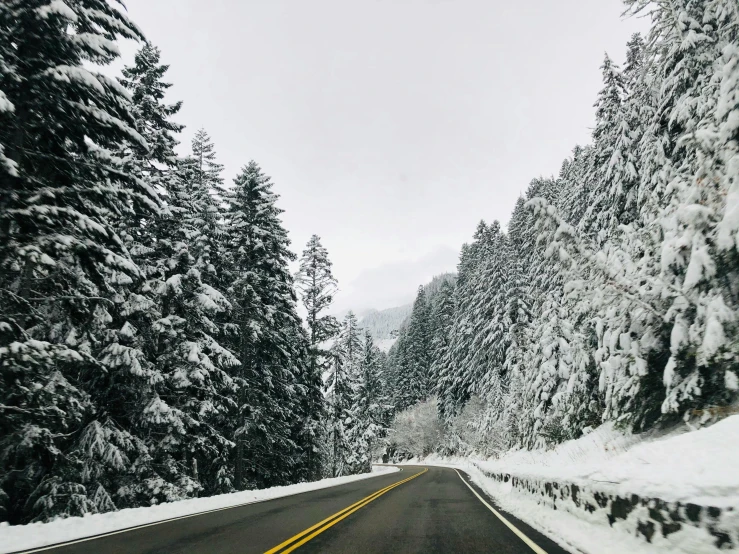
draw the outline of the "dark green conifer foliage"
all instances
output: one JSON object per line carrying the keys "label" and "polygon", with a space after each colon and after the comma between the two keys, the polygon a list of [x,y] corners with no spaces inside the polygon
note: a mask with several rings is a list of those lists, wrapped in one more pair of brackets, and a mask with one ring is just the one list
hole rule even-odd
{"label": "dark green conifer foliage", "polygon": [[326,449],[326,472],[328,476],[334,477],[350,473],[352,469],[352,441],[357,424],[353,413],[356,388],[359,377],[359,370],[362,357],[362,344],[357,319],[353,312],[349,312],[343,320],[340,332],[331,350],[331,360],[325,380],[325,390],[328,414]]}
{"label": "dark green conifer foliage", "polygon": [[228,293],[233,305],[233,323],[238,326],[238,354],[241,364],[235,376],[239,389],[234,440],[235,483],[237,489],[286,484],[299,472],[305,454],[295,441],[295,426],[302,424],[308,415],[305,411],[309,371],[307,338],[296,311],[296,297],[288,263],[296,258],[289,248],[289,239],[280,219],[281,210],[277,206],[278,197],[273,191],[270,179],[253,160],[244,168],[234,181],[234,187],[225,194],[227,205],[224,222],[229,286]]}
{"label": "dark green conifer foliage", "polygon": [[383,358],[381,352],[375,345],[372,336],[369,332],[365,332],[361,359],[359,363],[359,372],[352,402],[352,408],[351,451],[350,464],[354,472],[371,472],[371,464],[378,451],[377,447],[386,435],[392,408],[386,397],[382,382],[383,364]]}
{"label": "dark green conifer foliage", "polygon": [[114,154],[126,143],[148,147],[135,128],[131,104],[118,81],[87,68],[87,61],[104,66],[118,57],[115,38],[141,39],[138,29],[111,3],[95,0],[70,0],[63,11],[48,1],[10,1],[0,6],[2,108],[0,112],[0,368],[0,393],[5,407],[0,413],[0,463],[9,519],[15,523],[58,515],[76,515],[112,507],[106,492],[98,495],[96,483],[87,481],[82,472],[94,454],[86,440],[93,421],[105,425],[106,415],[89,401],[101,372],[105,371],[97,357],[115,299],[115,284],[142,278],[115,228],[118,217],[144,216],[158,208],[157,194],[127,171],[124,160]]}
{"label": "dark green conifer foliage", "polygon": [[325,313],[333,301],[333,296],[337,290],[337,282],[332,273],[327,250],[322,246],[319,236],[313,235],[307,244],[300,260],[300,265],[296,280],[296,285],[307,313],[306,323],[308,327],[309,343],[309,366],[307,370],[307,417],[303,424],[302,436],[304,437],[307,460],[307,470],[310,477],[318,478],[321,473],[320,443],[324,426],[325,409],[322,391],[322,374],[329,369],[331,355],[325,346],[326,342],[334,338],[339,330],[339,324],[335,317]]}

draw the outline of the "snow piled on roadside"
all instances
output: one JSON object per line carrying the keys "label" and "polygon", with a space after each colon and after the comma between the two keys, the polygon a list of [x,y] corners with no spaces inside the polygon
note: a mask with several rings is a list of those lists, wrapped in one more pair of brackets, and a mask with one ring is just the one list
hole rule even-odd
{"label": "snow piled on roadside", "polygon": [[635,536],[625,524],[618,522],[612,527],[603,523],[602,517],[584,512],[575,514],[565,510],[554,510],[540,503],[536,496],[514,489],[510,481],[505,483],[486,477],[480,468],[493,473],[511,474],[519,477],[584,484],[624,496],[636,494],[644,498],[658,498],[670,502],[678,501],[739,510],[739,473],[736,469],[739,458],[739,416],[732,416],[706,428],[690,432],[674,432],[659,438],[653,438],[621,433],[608,423],[580,439],[566,442],[549,451],[513,451],[496,460],[474,460],[467,458],[441,458],[433,456],[419,463],[459,468],[470,475],[472,481],[489,495],[501,509],[521,519],[573,553],[600,554],[664,554],[668,553],[707,554],[720,552],[706,530],[685,525],[680,532],[664,537],[658,533],[651,544]]}
{"label": "snow piled on roadside", "polygon": [[660,535],[655,535],[652,543],[648,543],[634,534],[625,532],[618,524],[614,527],[603,524],[603,520],[588,516],[587,512],[581,512],[576,515],[566,510],[554,510],[538,503],[532,495],[524,494],[514,490],[510,482],[502,483],[486,477],[478,468],[472,466],[463,468],[470,476],[472,481],[489,495],[501,509],[515,516],[541,532],[574,554],[719,554],[719,550],[712,545],[713,540],[705,530],[685,526],[682,532],[664,538]]}
{"label": "snow piled on roadside", "polygon": [[739,506],[739,473],[737,463],[739,459],[739,414],[727,418],[709,427],[690,432],[675,432],[660,438],[646,439],[637,435],[623,434],[607,424],[580,439],[569,441],[550,451],[521,451],[509,453],[497,460],[481,461],[477,464],[488,471],[499,473],[513,473],[517,476],[604,484],[603,488],[620,495],[638,494],[643,497],[655,497],[670,502],[679,501],[719,507]]}
{"label": "snow piled on roadside", "polygon": [[374,466],[371,473],[326,479],[313,482],[226,494],[162,504],[156,506],[125,509],[114,512],[62,519],[49,522],[15,526],[0,523],[0,553],[5,553],[41,547],[62,542],[70,541],[170,519],[189,516],[204,512],[274,499],[335,486],[399,471],[398,467],[386,466]]}

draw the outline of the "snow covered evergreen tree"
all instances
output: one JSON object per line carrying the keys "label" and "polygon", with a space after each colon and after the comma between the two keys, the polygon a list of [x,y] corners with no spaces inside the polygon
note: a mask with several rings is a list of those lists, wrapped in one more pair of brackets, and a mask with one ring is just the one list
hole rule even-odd
{"label": "snow covered evergreen tree", "polygon": [[371,464],[386,433],[392,408],[385,396],[382,380],[382,353],[374,344],[373,338],[369,332],[365,332],[363,347],[352,405],[352,421],[350,441],[352,451],[350,457],[349,462],[353,472],[371,472]]}
{"label": "snow covered evergreen tree", "polygon": [[572,225],[578,225],[587,212],[592,183],[587,176],[592,172],[594,161],[594,152],[592,146],[588,145],[584,147],[577,145],[572,152],[572,157],[565,160],[562,165],[558,180],[558,189],[563,192],[553,199],[560,214]]}
{"label": "snow covered evergreen tree", "polygon": [[502,419],[507,429],[506,440],[513,445],[521,445],[521,433],[517,423],[520,418],[523,393],[525,386],[525,376],[529,373],[525,365],[525,356],[530,347],[530,326],[533,316],[531,312],[531,288],[526,277],[527,262],[532,259],[534,246],[531,241],[531,213],[526,209],[524,199],[519,197],[508,226],[508,240],[510,261],[508,277],[504,294],[506,303],[505,310],[506,333],[505,342],[507,346],[504,359],[504,368],[507,378]]}
{"label": "snow covered evergreen tree", "polygon": [[296,443],[301,427],[309,416],[310,403],[305,401],[313,382],[309,373],[307,337],[296,311],[296,297],[288,263],[296,258],[289,248],[289,239],[280,219],[281,210],[277,206],[278,196],[273,192],[271,180],[253,160],[244,167],[234,182],[234,188],[226,193],[225,233],[227,278],[230,283],[228,295],[233,305],[233,321],[238,327],[237,354],[241,363],[234,375],[239,389],[234,435],[235,449],[235,487],[239,489],[287,484],[305,473],[306,450]]}
{"label": "snow covered evergreen tree", "polygon": [[498,222],[494,222],[490,227],[491,237],[491,249],[477,277],[478,282],[475,292],[475,297],[471,306],[473,326],[479,330],[472,339],[468,357],[464,364],[464,374],[459,377],[468,395],[476,393],[487,400],[487,406],[491,417],[496,418],[502,413],[502,400],[508,377],[504,373],[504,364],[506,348],[506,300],[505,295],[509,274],[508,247],[506,237],[500,231]]}
{"label": "snow covered evergreen tree", "polygon": [[[84,468],[94,462],[82,424],[91,421],[106,422],[104,407],[92,404],[90,398],[104,369],[98,357],[116,300],[116,284],[127,284],[142,277],[115,228],[120,217],[144,216],[158,209],[159,200],[154,191],[127,170],[125,160],[116,155],[124,143],[149,147],[135,128],[130,97],[117,81],[92,69],[93,65],[106,65],[118,57],[115,38],[142,39],[140,32],[111,1],[71,0],[65,3],[9,1],[0,6],[0,41],[2,45],[0,112],[0,297],[1,312],[0,365],[3,376],[0,457],[10,520],[16,522],[111,509],[110,493],[84,475]],[[128,450],[114,439],[100,443],[110,453]],[[123,471],[124,461],[113,463],[112,471]]]}
{"label": "snow covered evergreen tree", "polygon": [[386,373],[386,386],[390,392],[393,406],[397,409],[400,406],[406,404],[405,395],[401,385],[404,375],[408,373],[409,364],[408,341],[407,339],[408,331],[407,325],[403,324],[398,331],[397,340],[390,349],[388,353],[388,365]]}
{"label": "snow covered evergreen tree", "polygon": [[624,165],[623,150],[631,146],[631,134],[624,114],[623,99],[626,93],[623,77],[618,67],[607,54],[601,67],[604,84],[596,103],[596,124],[593,134],[593,152],[592,167],[586,179],[590,182],[590,197],[583,219],[578,223],[581,230],[602,244],[610,231],[618,224],[621,208],[626,205],[626,193],[623,189],[624,177],[630,177],[633,182],[636,178],[636,167]]}
{"label": "snow covered evergreen tree", "polygon": [[458,274],[454,297],[455,313],[454,320],[449,333],[449,345],[446,356],[440,363],[438,390],[438,405],[441,415],[447,421],[457,414],[469,397],[469,393],[463,381],[464,372],[463,365],[465,359],[469,356],[474,330],[472,323],[471,305],[474,297],[475,287],[480,286],[477,277],[487,254],[491,251],[491,240],[495,235],[483,220],[478,225],[471,244],[463,245],[458,266]]}
{"label": "snow covered evergreen tree", "polygon": [[434,299],[430,314],[430,331],[431,335],[430,348],[431,361],[429,370],[431,383],[431,390],[435,395],[438,391],[442,362],[448,353],[449,343],[449,335],[453,321],[454,313],[454,284],[448,280],[444,280],[441,285],[439,291]]}
{"label": "snow covered evergreen tree", "polygon": [[[166,208],[146,218],[136,214],[117,220],[119,232],[132,257],[141,270],[144,278],[130,284],[111,283],[117,290],[117,298],[101,355],[107,370],[105,377],[97,380],[92,399],[98,406],[105,406],[105,417],[88,425],[82,435],[92,463],[85,468],[85,474],[93,477],[99,486],[95,498],[110,501],[119,508],[183,498],[203,489],[179,461],[173,462],[170,454],[160,455],[160,438],[167,433],[166,416],[152,407],[168,408],[160,399],[167,377],[158,359],[156,322],[162,318],[161,281],[153,285],[162,252],[151,245],[163,246],[167,236],[164,221],[172,215]],[[170,86],[161,80],[167,68],[159,64],[159,51],[147,44],[137,55],[133,66],[122,70],[126,79],[120,81],[131,93],[135,125],[149,146],[147,150],[136,144],[125,144],[120,154],[132,174],[162,195],[162,202],[167,202],[168,181],[176,172],[175,135],[183,128],[168,119],[179,111],[180,104],[163,105],[164,92]],[[111,456],[111,443],[119,449],[116,456]],[[108,460],[121,460],[115,468]],[[103,491],[111,491],[107,498]]]}
{"label": "snow covered evergreen tree", "polygon": [[[734,175],[731,168],[722,163],[724,152],[731,152],[731,133],[716,136],[717,124],[726,112],[726,85],[733,82],[730,68],[725,81],[725,59],[731,64],[731,49],[736,43],[739,18],[736,7],[723,2],[698,2],[676,1],[667,6],[659,6],[653,13],[654,25],[651,35],[650,62],[655,64],[662,79],[656,121],[662,125],[651,134],[662,148],[654,166],[658,171],[649,176],[653,188],[653,205],[661,229],[660,270],[657,281],[662,297],[670,300],[665,318],[670,322],[670,357],[662,373],[667,395],[661,409],[664,414],[680,413],[705,403],[726,404],[736,397],[736,343],[729,338],[738,307],[736,291],[726,284],[736,278],[733,252],[716,248],[718,230],[728,207],[726,201]],[[645,2],[628,2],[640,9]]]}
{"label": "snow covered evergreen tree", "polygon": [[150,181],[157,185],[156,176],[165,168],[175,166],[178,160],[174,150],[178,143],[176,136],[185,128],[171,120],[178,114],[182,106],[182,101],[169,104],[164,103],[165,95],[172,85],[163,81],[165,73],[169,70],[169,66],[161,64],[161,51],[151,44],[146,44],[136,54],[133,65],[122,69],[123,78],[119,80],[123,86],[130,91],[137,131],[146,139],[148,150],[137,150],[139,176],[148,175]]}
{"label": "snow covered evergreen tree", "polygon": [[396,396],[399,401],[396,408],[403,410],[430,396],[432,385],[430,378],[431,346],[430,321],[430,309],[423,286],[419,286],[408,326],[407,334],[403,337],[404,343],[404,349],[403,370],[398,373],[395,385],[397,387]]}
{"label": "snow covered evergreen tree", "polygon": [[147,408],[148,419],[154,424],[165,424],[165,430],[159,441],[158,455],[162,457],[161,463],[170,466],[178,465],[187,469],[186,474],[192,481],[192,486],[209,493],[231,491],[233,479],[228,460],[232,442],[223,432],[222,422],[234,403],[230,398],[236,388],[229,374],[240,362],[233,353],[218,342],[219,328],[214,322],[215,315],[233,307],[223,294],[204,282],[195,259],[184,241],[167,240],[162,246],[171,248],[162,268],[162,317],[153,324],[158,343],[157,366],[165,376],[157,396]]}
{"label": "snow covered evergreen tree", "polygon": [[350,311],[343,320],[340,333],[331,350],[331,363],[325,378],[326,399],[328,412],[326,452],[327,464],[326,469],[328,476],[335,477],[352,471],[352,439],[355,435],[354,430],[357,426],[353,413],[355,396],[362,357],[362,342],[356,316]]}
{"label": "snow covered evergreen tree", "polygon": [[333,297],[337,290],[337,282],[332,273],[332,265],[328,257],[328,251],[322,246],[319,236],[313,235],[309,241],[300,259],[300,265],[296,280],[296,285],[307,313],[307,323],[310,333],[311,359],[312,369],[321,368],[322,357],[325,353],[320,349],[320,345],[335,336],[338,331],[338,323],[335,317],[328,315],[321,315],[333,303]]}
{"label": "snow covered evergreen tree", "polygon": [[312,235],[300,260],[300,265],[296,280],[296,285],[307,313],[307,323],[309,335],[308,402],[308,418],[304,423],[303,432],[308,440],[307,449],[309,472],[311,476],[317,478],[321,473],[320,443],[325,414],[322,391],[322,374],[330,366],[330,355],[324,344],[335,337],[339,329],[339,324],[335,317],[324,313],[330,306],[337,288],[337,282],[332,273],[327,250],[322,245],[318,236]]}
{"label": "snow covered evergreen tree", "polygon": [[198,228],[199,232],[192,242],[193,253],[197,260],[196,265],[209,282],[213,285],[219,284],[225,287],[228,283],[223,281],[224,275],[219,275],[220,265],[225,259],[221,257],[219,248],[223,241],[222,229],[218,221],[224,217],[221,213],[219,196],[222,194],[223,182],[221,175],[224,166],[217,163],[214,144],[205,129],[199,129],[191,142],[192,150],[190,155],[180,162],[180,167],[186,187],[186,193],[192,197],[192,201],[198,203],[198,210],[190,215],[192,224]]}

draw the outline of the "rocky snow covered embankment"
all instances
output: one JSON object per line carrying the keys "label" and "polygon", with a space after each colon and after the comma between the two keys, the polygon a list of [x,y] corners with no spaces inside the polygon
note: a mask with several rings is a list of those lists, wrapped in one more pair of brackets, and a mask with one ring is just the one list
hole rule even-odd
{"label": "rocky snow covered embankment", "polygon": [[539,529],[564,546],[587,554],[663,553],[707,554],[739,549],[739,414],[701,430],[671,434],[657,439],[645,440],[637,435],[623,435],[608,424],[577,440],[569,441],[550,451],[517,451],[493,461],[465,461],[457,465],[469,472],[475,482],[494,498],[501,507]]}
{"label": "rocky snow covered embankment", "polygon": [[201,513],[284,497],[343,484],[372,477],[380,474],[396,472],[399,468],[374,466],[372,473],[325,479],[313,482],[232,493],[160,504],[155,506],[126,509],[115,512],[55,520],[48,523],[37,523],[15,526],[0,523],[0,554],[30,549],[118,531],[129,528],[153,524],[166,520],[187,517]]}

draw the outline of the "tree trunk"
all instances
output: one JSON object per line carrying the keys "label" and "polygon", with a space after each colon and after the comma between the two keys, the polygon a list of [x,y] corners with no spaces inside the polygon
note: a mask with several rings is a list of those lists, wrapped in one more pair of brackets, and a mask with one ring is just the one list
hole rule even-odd
{"label": "tree trunk", "polygon": [[236,490],[243,490],[243,468],[244,446],[242,439],[238,439],[237,442],[235,466],[235,486]]}

